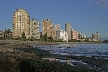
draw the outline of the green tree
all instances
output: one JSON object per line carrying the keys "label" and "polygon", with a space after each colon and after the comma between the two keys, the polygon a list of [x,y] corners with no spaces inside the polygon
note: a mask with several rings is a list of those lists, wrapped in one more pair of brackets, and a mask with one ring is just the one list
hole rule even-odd
{"label": "green tree", "polygon": [[26,40],[26,37],[24,31],[22,34],[22,38],[21,36],[22,40]]}
{"label": "green tree", "polygon": [[85,42],[89,42],[89,38],[85,38],[84,42],[85,40]]}
{"label": "green tree", "polygon": [[32,38],[29,40],[34,41],[37,39],[35,37],[30,37]]}
{"label": "green tree", "polygon": [[5,33],[4,31],[5,35],[5,38],[9,38],[12,37],[11,34],[11,30],[9,29],[5,29]]}
{"label": "green tree", "polygon": [[52,36],[48,37],[49,42],[52,42],[53,40]]}
{"label": "green tree", "polygon": [[45,33],[42,38],[43,41],[47,42],[48,40],[48,38],[47,33]]}

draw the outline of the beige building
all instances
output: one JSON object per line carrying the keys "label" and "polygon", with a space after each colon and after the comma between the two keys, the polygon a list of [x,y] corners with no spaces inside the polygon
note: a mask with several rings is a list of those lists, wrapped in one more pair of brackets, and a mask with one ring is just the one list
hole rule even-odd
{"label": "beige building", "polygon": [[30,20],[30,38],[40,39],[40,33],[39,29],[40,25],[39,26],[39,21],[33,18]]}
{"label": "beige building", "polygon": [[42,23],[42,37],[46,32],[48,37],[52,36],[54,40],[55,38],[55,29],[53,24],[48,18],[47,20],[43,20]]}
{"label": "beige building", "polygon": [[67,32],[68,36],[68,40],[71,40],[71,24],[70,23],[66,23],[65,26],[65,31]]}
{"label": "beige building", "polygon": [[0,38],[4,38],[5,37],[5,33],[2,31],[0,31]]}
{"label": "beige building", "polygon": [[23,32],[24,32],[27,39],[29,38],[30,34],[30,27],[29,29],[30,25],[30,17],[26,10],[22,9],[17,9],[13,14],[13,37],[16,38],[21,37]]}

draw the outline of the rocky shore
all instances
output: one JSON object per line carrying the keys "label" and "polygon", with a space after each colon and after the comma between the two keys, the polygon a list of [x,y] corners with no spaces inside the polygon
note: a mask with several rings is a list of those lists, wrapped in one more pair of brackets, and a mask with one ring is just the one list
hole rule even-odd
{"label": "rocky shore", "polygon": [[[43,68],[45,68],[44,71],[34,71],[37,72],[45,72],[46,69],[46,72],[48,72],[46,68],[46,67],[50,68],[48,67],[56,68],[56,66],[58,67],[57,65],[60,64],[58,65],[65,68],[67,67],[63,65],[65,64],[57,63],[53,63],[51,60],[51,64],[48,60],[47,63],[45,59],[45,61],[41,59],[43,58],[41,57],[58,57],[59,59],[59,56],[55,56],[48,53],[44,51],[36,49],[37,50],[32,49],[31,46],[31,45],[36,44],[61,44],[59,43],[43,43],[36,41],[27,41],[11,40],[2,40],[0,43],[0,72],[6,72],[7,69],[11,70],[7,72],[20,72],[18,68],[19,67],[14,65],[19,65],[19,64],[22,60],[23,59],[27,60],[28,59],[36,61],[35,63],[39,65],[36,65],[40,68],[39,69],[36,70],[39,70]],[[99,66],[98,63],[101,63],[100,65],[102,66],[101,68],[105,65],[101,65],[104,62],[108,62],[108,61],[104,60],[100,60],[99,58],[99,60],[94,58],[94,59],[84,57],[69,57],[65,56],[65,57],[71,59],[69,58],[74,59],[83,60],[83,61],[91,64],[95,64],[95,65]],[[68,70],[64,72],[70,72],[72,71],[77,72],[81,71],[79,72],[95,72],[95,69],[94,71],[86,70],[86,69],[82,67],[81,69],[80,67],[83,66],[79,63],[78,62],[79,67],[76,67],[75,68],[71,66],[71,68],[69,65],[69,69],[66,69]],[[62,72],[61,71],[60,66],[59,68],[60,70],[60,71],[58,70],[59,71],[54,70],[56,71],[50,71],[49,69],[49,72]],[[10,63],[8,64],[7,65],[7,60]],[[94,60],[96,61],[94,63],[93,59]],[[33,64],[31,61],[29,62]],[[42,56],[39,55],[44,55]],[[9,66],[14,66],[12,67]],[[52,68],[51,70],[53,70]],[[68,65],[67,66],[68,68]],[[5,67],[2,67],[3,66]],[[15,67],[17,68],[14,68]],[[107,69],[106,70],[107,72]]]}
{"label": "rocky shore", "polygon": [[33,49],[29,46],[32,44],[38,44],[38,43],[31,41],[30,42],[24,41],[13,41],[9,40],[7,41],[1,41],[0,44],[0,72],[61,72],[66,71],[64,72],[69,72],[73,71],[77,72],[81,71],[82,72],[84,71],[82,70],[81,69],[72,67],[66,64],[61,64],[60,62],[56,62],[44,60],[41,59],[39,55],[38,57],[38,54],[33,53],[21,50],[17,50],[20,48],[24,49],[26,50],[27,48],[31,49],[29,48]]}
{"label": "rocky shore", "polygon": [[1,40],[0,43],[0,52],[6,53],[7,52],[14,52],[14,48],[26,48],[32,44],[38,44],[38,42],[36,41],[26,41],[12,40]]}
{"label": "rocky shore", "polygon": [[3,56],[1,57],[6,56],[14,57],[27,58],[31,58],[29,57],[33,58],[37,58],[35,54],[31,53],[24,52],[24,51],[17,50],[14,48],[29,48],[30,45],[34,43],[33,42],[27,43],[29,42],[19,41],[14,40],[16,41],[12,40],[13,41],[9,40],[4,41],[6,40],[2,41],[1,40],[0,47],[0,56]]}

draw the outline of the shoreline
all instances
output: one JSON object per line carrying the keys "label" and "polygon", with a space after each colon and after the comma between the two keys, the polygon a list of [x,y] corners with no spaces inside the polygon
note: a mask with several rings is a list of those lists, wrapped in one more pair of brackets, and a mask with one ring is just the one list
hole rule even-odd
{"label": "shoreline", "polygon": [[[42,44],[37,41],[27,41],[13,40],[3,40],[2,42],[1,40],[0,47],[0,52],[4,51],[8,51],[12,52],[14,49],[15,48],[27,48],[33,46],[31,45]],[[69,43],[65,42],[57,42],[53,43],[55,42],[49,42],[51,43],[48,42],[44,42],[46,43],[41,43],[47,45],[61,44],[108,44],[108,43],[81,43],[79,42],[80,43],[72,42],[67,42]]]}
{"label": "shoreline", "polygon": [[[48,53],[48,54],[46,53],[48,52],[44,50],[40,50],[36,49],[38,50],[32,48],[31,45],[38,44],[40,43],[33,41],[11,41],[5,42],[4,40],[4,45],[0,45],[0,54],[2,57],[6,57],[4,56],[9,57],[15,57],[17,59],[18,58],[31,59],[35,60],[33,59],[39,59],[40,60],[45,57],[46,59],[47,57],[52,58],[52,57],[55,58],[70,59],[74,60],[72,59],[81,60],[88,63],[89,64],[93,66],[94,65],[96,65],[98,68],[98,66],[102,68],[103,70],[104,68],[104,64],[102,63],[108,63],[108,61],[106,60],[101,59],[97,59],[94,57],[90,57],[76,56],[68,56],[54,55]],[[82,65],[81,63],[75,63],[80,66],[78,67],[74,67],[80,69],[82,68],[81,64]],[[39,56],[38,54],[42,55],[42,53],[43,53],[43,57]],[[39,52],[41,52],[36,54],[33,52],[37,52],[35,51]],[[17,50],[14,48],[21,49],[23,50]],[[84,65],[83,71],[86,67]],[[30,53],[27,51],[32,51]],[[45,56],[45,54],[49,55],[47,56]],[[44,53],[42,52],[46,52]],[[106,66],[107,68],[107,65]]]}
{"label": "shoreline", "polygon": [[[55,62],[53,61],[43,60],[42,57],[38,56],[38,54],[33,53],[35,52],[30,52],[30,53],[27,51],[34,51],[36,50],[32,50],[34,48],[30,48],[32,47],[30,45],[32,44],[25,43],[21,44],[20,42],[15,42],[17,43],[12,42],[14,43],[5,43],[4,45],[0,45],[0,64],[1,62],[0,67],[1,67],[3,68],[0,68],[0,72],[4,72],[7,71],[7,67],[8,69],[8,71],[15,72],[20,72],[18,66],[19,68],[20,63],[23,61],[28,61],[28,64],[29,62],[32,66],[32,67],[36,68],[36,72],[40,71],[41,68],[42,71],[40,72],[52,72],[54,69],[55,71],[54,72],[60,71],[59,72],[63,71],[62,72],[65,70],[67,72],[75,71],[76,72],[82,71],[82,72],[86,71],[87,72],[88,70],[77,68],[71,66],[65,63]],[[41,50],[40,49],[40,54],[42,54],[44,52],[46,52]],[[25,51],[23,51],[28,49],[31,49],[31,50]],[[22,50],[16,50],[18,49],[24,49]],[[47,53],[47,52],[43,54],[44,55]],[[46,68],[49,68],[47,71]],[[1,51],[3,50],[6,52]],[[49,56],[51,55],[49,54],[48,54]],[[9,49],[11,50],[6,50]],[[39,51],[38,49],[37,52]],[[1,66],[6,66],[4,67]],[[5,46],[5,50],[4,48]],[[57,69],[57,71],[56,70]]]}
{"label": "shoreline", "polygon": [[14,48],[26,48],[32,46],[30,45],[42,44],[51,45],[60,44],[108,44],[108,43],[93,43],[89,42],[89,43],[88,42],[84,43],[80,42],[42,42],[42,43],[39,41],[28,41],[14,40],[0,40],[0,52],[4,52],[2,53],[9,52],[13,52],[14,50]]}
{"label": "shoreline", "polygon": [[35,41],[27,41],[15,40],[0,40],[0,45],[3,44],[19,44],[23,45],[28,44],[28,45],[35,44],[108,44],[108,43],[96,42],[47,42]]}
{"label": "shoreline", "polygon": [[[57,60],[57,61],[61,59],[61,60],[65,60],[70,62],[70,60],[75,60],[80,62],[78,62],[72,63],[76,65],[75,67],[78,68],[80,68],[84,70],[84,69],[89,71],[91,66],[92,67],[94,68],[91,70],[100,71],[105,71],[108,69],[103,67],[106,66],[107,68],[108,65],[104,65],[103,63],[108,63],[108,61],[103,59],[103,58],[90,57],[80,56],[69,56],[63,55],[51,54],[47,55],[49,54],[46,54],[46,52],[49,53],[48,51],[39,49],[37,48],[27,48],[27,51],[26,48],[22,49],[18,49],[21,50],[29,52],[33,50],[34,54],[36,50],[36,53],[40,51],[42,51],[42,53],[45,53],[43,54],[39,53],[41,54],[38,56],[42,55],[41,58],[47,60],[51,61],[54,60],[54,61]],[[82,67],[83,66],[85,67]]]}

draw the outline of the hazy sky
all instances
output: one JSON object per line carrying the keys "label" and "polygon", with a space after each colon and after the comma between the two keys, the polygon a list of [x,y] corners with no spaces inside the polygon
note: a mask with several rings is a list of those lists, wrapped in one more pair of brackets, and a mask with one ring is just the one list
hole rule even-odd
{"label": "hazy sky", "polygon": [[65,30],[65,23],[68,22],[72,25],[72,29],[76,30],[82,33],[83,34],[85,34],[90,37],[92,33],[97,32],[99,32],[100,36],[103,37],[108,37],[108,0],[0,0],[0,30],[3,30],[9,28],[12,30],[12,16],[16,9],[17,9],[21,8],[26,9],[30,16],[30,18],[35,18],[40,21],[40,25],[42,22],[42,20],[47,19],[47,18],[51,20],[54,24],[57,23],[59,23],[61,25],[61,29]]}

